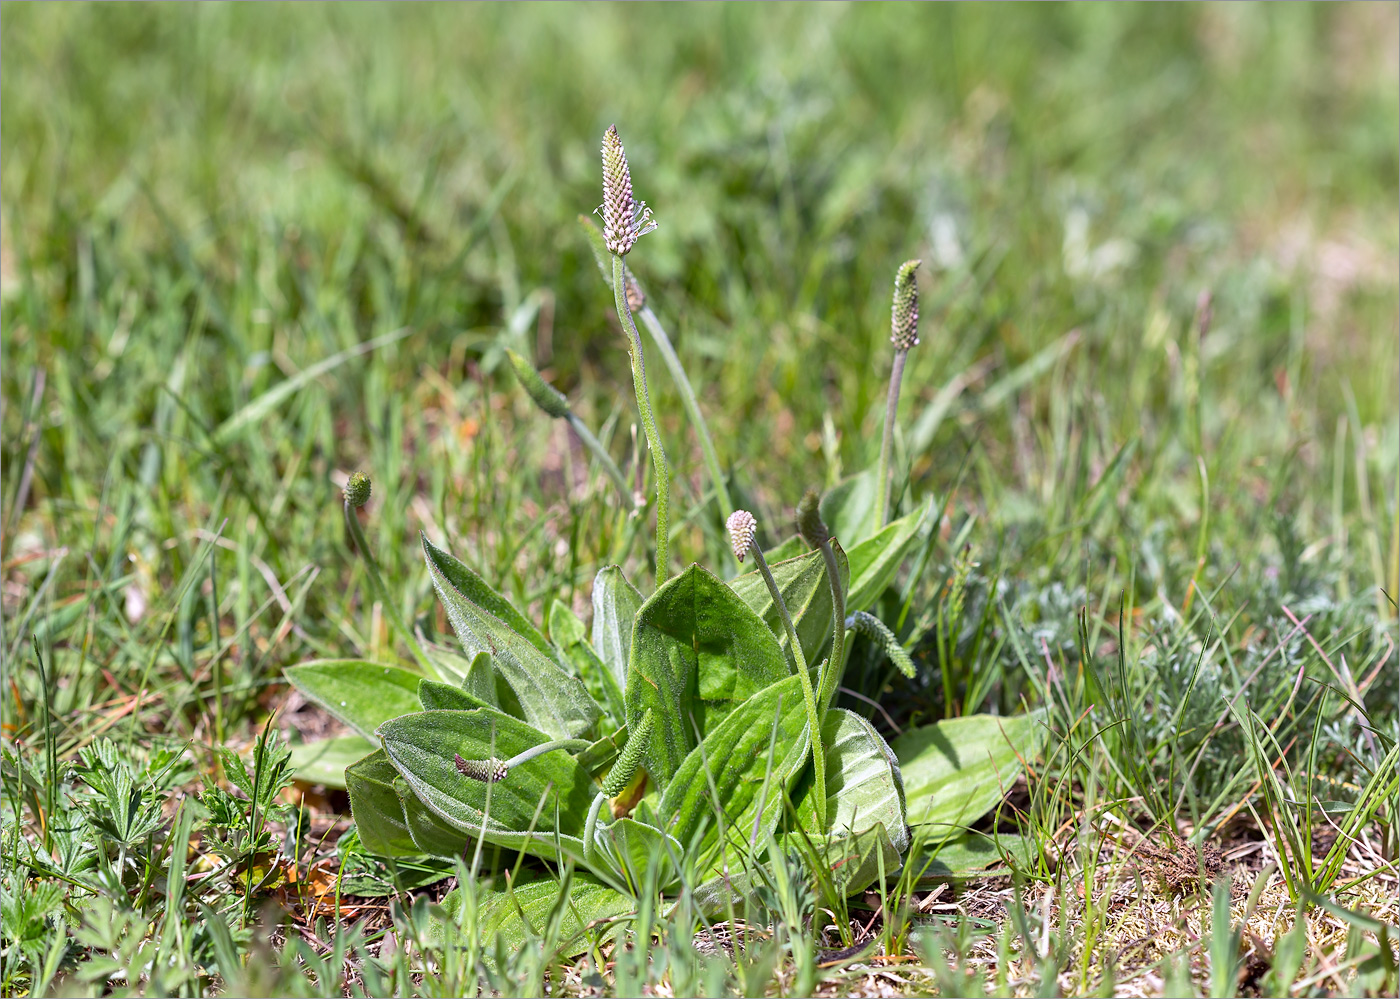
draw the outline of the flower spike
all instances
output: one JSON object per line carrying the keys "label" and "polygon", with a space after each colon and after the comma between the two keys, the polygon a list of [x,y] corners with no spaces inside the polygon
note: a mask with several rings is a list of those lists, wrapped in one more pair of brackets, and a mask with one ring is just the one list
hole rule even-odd
{"label": "flower spike", "polygon": [[601,207],[606,247],[611,253],[621,256],[629,252],[639,237],[657,229],[657,224],[645,203],[634,199],[629,168],[624,149],[615,125],[610,125],[604,136],[602,147],[603,183],[604,201]]}
{"label": "flower spike", "polygon": [[892,306],[891,341],[897,350],[906,351],[919,344],[918,331],[919,309],[917,284],[914,275],[922,261],[918,259],[911,259],[901,265],[896,276]]}
{"label": "flower spike", "polygon": [[454,754],[456,768],[459,773],[481,783],[494,783],[502,781],[508,777],[510,769],[505,762],[494,758],[483,760],[467,760],[459,754]]}
{"label": "flower spike", "polygon": [[727,527],[735,557],[741,564],[754,544],[756,525],[756,520],[751,512],[744,510],[737,510],[727,519]]}

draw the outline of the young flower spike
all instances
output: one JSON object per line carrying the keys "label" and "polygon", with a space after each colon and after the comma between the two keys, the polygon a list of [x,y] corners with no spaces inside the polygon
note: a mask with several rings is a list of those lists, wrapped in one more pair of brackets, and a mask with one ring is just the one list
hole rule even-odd
{"label": "young flower spike", "polygon": [[901,265],[897,272],[892,305],[891,341],[898,351],[906,351],[919,344],[918,331],[919,310],[917,285],[914,275],[922,261],[918,259],[912,259]]}
{"label": "young flower spike", "polygon": [[887,399],[887,407],[879,465],[875,509],[877,530],[885,525],[888,512],[888,495],[893,434],[901,384],[908,351],[918,343],[918,292],[914,274],[922,260],[912,259],[903,263],[897,271],[892,304],[891,341],[895,348]]}
{"label": "young flower spike", "polygon": [[737,510],[727,519],[727,527],[734,555],[737,560],[742,563],[754,544],[756,528],[756,520],[752,513],[745,510]]}
{"label": "young flower spike", "polygon": [[344,489],[344,500],[353,508],[358,509],[364,507],[370,499],[372,486],[370,477],[365,472],[355,472],[350,476]]}
{"label": "young flower spike", "polygon": [[494,758],[486,760],[467,760],[459,754],[454,754],[455,766],[459,773],[481,783],[495,783],[505,780],[509,774],[509,768],[506,763]]}
{"label": "young flower spike", "polygon": [[634,199],[629,168],[624,150],[615,125],[610,125],[605,134],[602,145],[603,185],[604,201],[601,207],[606,247],[612,253],[619,256],[627,254],[640,236],[653,231],[657,225],[645,203]]}

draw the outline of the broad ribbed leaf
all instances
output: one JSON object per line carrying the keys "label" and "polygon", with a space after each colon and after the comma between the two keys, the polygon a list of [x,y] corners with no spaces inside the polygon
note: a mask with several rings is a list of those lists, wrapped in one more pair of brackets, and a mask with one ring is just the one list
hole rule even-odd
{"label": "broad ribbed leaf", "polygon": [[357,734],[352,734],[324,739],[292,747],[292,753],[289,761],[298,781],[325,786],[329,788],[344,788],[346,784],[345,769],[375,750],[375,744]]}
{"label": "broad ribbed leaf", "polygon": [[451,858],[462,856],[473,841],[469,836],[445,822],[418,799],[405,779],[397,774],[393,786],[402,808],[406,825],[414,843],[423,854],[436,857]]}
{"label": "broad ribbed leaf", "polygon": [[[823,646],[830,638],[832,630],[832,602],[824,558],[818,549],[794,558],[772,564],[770,570],[791,616],[808,663],[814,665]],[[728,585],[761,617],[785,649],[788,643],[780,615],[761,573],[755,571],[736,578]],[[837,543],[832,542],[843,589],[849,588],[849,571],[845,554]]]}
{"label": "broad ribbed leaf", "polygon": [[875,509],[877,479],[875,470],[868,469],[842,481],[827,491],[820,500],[819,512],[833,539],[839,539],[850,552],[874,533]]}
{"label": "broad ribbed leaf", "polygon": [[550,636],[564,659],[571,665],[589,693],[604,709],[607,723],[612,726],[620,724],[625,717],[625,701],[621,684],[614,673],[597,654],[586,638],[586,630],[582,621],[567,607],[556,599],[550,609]]}
{"label": "broad ribbed leaf", "polygon": [[[420,800],[450,825],[473,836],[481,832],[484,814],[490,808],[484,838],[488,841],[554,860],[562,853],[583,862],[582,837],[588,810],[597,788],[587,772],[565,751],[548,752],[512,769],[507,779],[493,784],[482,783],[458,773],[454,758],[457,753],[467,760],[507,759],[534,745],[549,741],[549,736],[512,717],[490,709],[480,708],[469,711],[445,710],[425,711],[395,719],[381,726],[379,737],[392,763]],[[533,825],[534,837],[526,835]]]}
{"label": "broad ribbed leaf", "polygon": [[504,597],[498,593],[475,572],[444,550],[433,545],[426,535],[421,535],[429,566],[435,577],[441,575],[452,587],[481,610],[491,615],[516,634],[524,638],[545,655],[551,655],[550,646],[544,635]]}
{"label": "broad ribbed leaf", "polygon": [[317,660],[287,668],[285,672],[289,681],[309,699],[367,739],[373,740],[375,729],[384,721],[419,709],[417,691],[420,675],[398,667],[354,659]]}
{"label": "broad ribbed leaf", "polygon": [[620,566],[608,566],[599,571],[595,578],[592,600],[593,605],[592,644],[598,655],[609,668],[620,687],[625,687],[629,668],[631,644],[636,615],[643,603],[642,595],[627,580]]}
{"label": "broad ribbed leaf", "polygon": [[834,709],[823,718],[823,729],[826,765],[827,829],[818,829],[814,795],[815,785],[808,773],[797,793],[796,824],[807,834],[803,838],[794,831],[784,838],[784,843],[805,852],[809,841],[828,870],[832,887],[847,895],[863,890],[879,876],[878,851],[884,854],[884,871],[895,872],[909,843],[905,814],[904,792],[899,767],[892,750],[869,722],[848,710]]}
{"label": "broad ribbed leaf", "polygon": [[[494,664],[518,698],[525,721],[554,738],[578,738],[592,728],[602,712],[576,677],[569,675],[555,660],[545,639],[467,567],[423,537],[423,546],[433,582],[453,627],[469,653],[490,652]],[[508,615],[502,619],[493,609]]]}
{"label": "broad ribbed leaf", "polygon": [[491,708],[492,706],[462,689],[448,684],[423,678],[419,685],[418,696],[422,710],[471,710],[477,708]]}
{"label": "broad ribbed leaf", "polygon": [[887,525],[873,536],[850,548],[848,552],[850,583],[847,599],[847,613],[868,609],[877,599],[894,578],[902,562],[919,536],[930,507],[927,503],[915,511]]}
{"label": "broad ribbed leaf", "polygon": [[[636,910],[636,900],[586,873],[575,871],[569,879],[560,880],[545,874],[525,874],[513,880],[504,874],[472,886],[476,899],[476,923],[491,958],[494,949],[510,955],[528,945],[540,947],[539,937],[559,901],[561,891],[567,888],[568,899],[560,909],[556,940],[550,941],[561,957],[572,957],[589,949],[591,932],[609,935],[606,925],[598,926],[601,921],[629,915]],[[451,918],[458,919],[462,906],[461,887],[444,897],[441,903]]]}
{"label": "broad ribbed leaf", "polygon": [[892,743],[904,778],[909,824],[966,827],[980,818],[1000,802],[1021,772],[1022,760],[1036,757],[1046,734],[1040,711],[1010,717],[979,715],[950,719],[908,731]]}
{"label": "broad ribbed leaf", "polygon": [[403,808],[393,786],[399,774],[382,750],[377,750],[346,769],[345,780],[351,803],[352,813],[360,839],[366,851],[383,857],[417,856],[422,852],[413,840],[403,813]]}
{"label": "broad ribbed leaf", "polygon": [[1035,840],[1022,835],[1001,833],[993,836],[982,832],[963,832],[945,841],[934,840],[923,853],[916,857],[911,853],[906,863],[925,881],[943,880],[952,877],[989,877],[1008,873],[1014,869],[1025,871],[1033,865],[1036,848]]}
{"label": "broad ribbed leaf", "polygon": [[647,708],[653,708],[656,724],[645,758],[647,771],[663,792],[677,769],[696,744],[696,732],[708,733],[735,707],[760,690],[790,675],[785,656],[767,625],[734,591],[699,565],[693,565],[663,585],[638,611],[631,649],[631,663],[626,690],[627,724],[637,726]]}
{"label": "broad ribbed leaf", "polygon": [[645,888],[648,872],[655,869],[658,889],[665,890],[677,883],[681,874],[675,865],[685,857],[681,843],[652,826],[628,817],[623,817],[597,829],[598,839],[606,841],[632,892],[640,894]]}
{"label": "broad ribbed leaf", "polygon": [[800,678],[792,675],[759,691],[728,714],[682,762],[661,797],[657,810],[663,828],[684,844],[691,845],[697,833],[705,831],[711,856],[717,852],[717,830],[712,826],[717,808],[723,815],[730,841],[742,849],[753,843],[763,844],[776,824],[785,796],[811,749]]}

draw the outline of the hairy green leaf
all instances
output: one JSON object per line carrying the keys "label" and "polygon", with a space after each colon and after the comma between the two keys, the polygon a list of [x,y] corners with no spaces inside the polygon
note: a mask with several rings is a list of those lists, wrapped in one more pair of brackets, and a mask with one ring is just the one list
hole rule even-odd
{"label": "hairy green leaf", "polygon": [[905,816],[905,801],[900,769],[892,750],[868,721],[845,709],[830,710],[822,722],[826,761],[827,829],[818,828],[814,797],[815,784],[808,775],[798,789],[795,822],[805,835],[794,830],[783,840],[805,853],[809,842],[829,872],[830,886],[844,894],[852,894],[869,886],[879,875],[877,852],[883,852],[885,872],[895,871],[909,842]]}
{"label": "hairy green leaf", "polygon": [[385,857],[415,856],[421,853],[410,832],[394,784],[399,774],[383,750],[377,750],[345,769],[345,781],[351,802],[352,813],[361,843],[368,852]]}
{"label": "hairy green leaf", "polygon": [[[596,929],[598,922],[629,915],[635,911],[636,900],[586,873],[575,872],[563,880],[545,874],[526,874],[513,880],[506,873],[473,886],[476,896],[476,924],[489,949],[493,943],[506,954],[528,945],[539,946],[539,938],[557,905],[559,917],[554,944],[560,954],[572,956],[588,949],[590,927],[606,937],[606,928]],[[464,902],[458,887],[442,899],[442,904],[451,918],[458,918]],[[558,906],[562,890],[568,895],[562,906]]]}
{"label": "hairy green leaf", "polygon": [[662,586],[639,610],[631,650],[631,663],[626,690],[628,728],[638,725],[647,707],[655,710],[655,728],[645,758],[648,772],[663,792],[686,756],[696,745],[696,732],[708,733],[724,716],[755,693],[789,675],[786,658],[769,628],[735,592],[699,565],[694,565]]}
{"label": "hairy green leaf", "polygon": [[[824,559],[820,550],[813,550],[794,558],[772,564],[770,570],[791,616],[807,661],[813,664],[832,632],[832,602]],[[779,613],[761,573],[754,571],[735,578],[729,585],[764,621],[783,646],[788,643]],[[849,588],[849,569],[846,557],[839,544],[832,542],[843,588]]]}
{"label": "hairy green leaf", "polygon": [[511,769],[507,779],[488,785],[458,773],[454,757],[459,754],[466,760],[507,759],[531,747],[551,740],[548,735],[514,718],[492,709],[479,708],[469,711],[446,710],[424,711],[387,722],[378,730],[386,753],[417,797],[450,825],[472,835],[480,835],[486,814],[484,840],[552,859],[564,854],[582,860],[582,837],[588,810],[597,788],[587,771],[564,751],[548,752]]}
{"label": "hairy green leaf", "polygon": [[723,815],[727,836],[741,851],[763,843],[776,824],[785,797],[811,749],[800,678],[792,675],[759,691],[728,714],[682,762],[661,797],[657,809],[662,828],[689,846],[699,833],[705,833],[711,856],[717,852],[719,830],[712,825],[716,808]]}
{"label": "hairy green leaf", "polygon": [[867,469],[842,481],[824,493],[820,501],[819,512],[832,538],[842,541],[847,549],[852,550],[874,533],[876,512],[877,474],[874,469]]}
{"label": "hairy green leaf", "polygon": [[631,643],[636,616],[644,601],[640,593],[627,580],[620,566],[609,566],[600,570],[595,577],[592,599],[593,607],[592,643],[598,655],[611,670],[616,681],[621,687],[626,685],[629,667]]}
{"label": "hairy green leaf", "polygon": [[850,548],[847,554],[851,581],[847,599],[847,613],[868,609],[877,599],[894,578],[902,562],[921,531],[930,508],[929,504],[922,504],[919,509],[887,525],[873,536]]}
{"label": "hairy green leaf", "polygon": [[324,739],[292,747],[290,762],[298,781],[323,785],[329,788],[346,788],[346,768],[376,750],[375,744],[357,733]]}
{"label": "hairy green leaf", "polygon": [[622,686],[616,675],[597,654],[586,638],[586,630],[582,621],[567,607],[557,600],[552,603],[550,614],[550,634],[564,659],[571,664],[591,696],[604,707],[607,722],[613,726],[625,719],[625,701]]}
{"label": "hairy green leaf", "polygon": [[964,827],[971,824],[1000,802],[1020,773],[1023,760],[1033,758],[1041,748],[1046,733],[1040,711],[1010,717],[979,715],[950,719],[908,731],[894,741],[893,747],[900,764],[906,790],[909,824]]}
{"label": "hairy green leaf", "polygon": [[398,667],[354,659],[312,661],[287,668],[285,672],[289,681],[309,699],[367,739],[373,740],[375,729],[384,721],[419,709],[417,693],[420,675]]}
{"label": "hairy green leaf", "polygon": [[495,665],[518,698],[525,720],[554,738],[576,738],[591,729],[602,713],[577,677],[571,676],[555,661],[547,641],[526,620],[467,567],[423,537],[423,547],[433,582],[453,627],[464,646],[471,653],[490,652]]}

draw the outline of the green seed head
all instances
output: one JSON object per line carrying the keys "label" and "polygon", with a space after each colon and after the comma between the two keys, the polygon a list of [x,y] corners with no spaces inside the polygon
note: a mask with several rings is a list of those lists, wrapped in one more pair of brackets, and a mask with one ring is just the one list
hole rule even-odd
{"label": "green seed head", "polygon": [[609,798],[614,798],[623,793],[634,777],[649,743],[654,725],[652,709],[648,708],[645,712],[636,729],[630,735],[618,759],[609,772],[602,786],[603,793]]}
{"label": "green seed head", "polygon": [[656,223],[645,203],[634,199],[628,162],[615,125],[610,125],[605,134],[602,145],[603,185],[604,200],[601,209],[604,225],[604,240],[609,252],[621,256],[629,252],[639,237],[656,229]]}
{"label": "green seed head", "polygon": [[797,508],[797,528],[802,537],[813,547],[818,547],[830,539],[830,532],[820,515],[819,506],[820,498],[817,490],[808,488]]}
{"label": "green seed head", "polygon": [[737,510],[727,519],[727,526],[735,558],[742,563],[753,545],[756,531],[756,520],[752,513],[744,510]]}
{"label": "green seed head", "polygon": [[370,499],[372,486],[370,476],[363,472],[355,472],[350,477],[344,489],[344,499],[352,507],[357,509],[365,506]]}
{"label": "green seed head", "polygon": [[493,757],[486,760],[467,760],[459,754],[454,754],[455,765],[459,773],[473,780],[483,783],[495,783],[505,780],[509,773],[509,769],[504,762]]}
{"label": "green seed head", "polygon": [[902,263],[896,275],[892,309],[891,341],[897,350],[906,351],[919,343],[918,332],[918,321],[919,317],[917,284],[914,275],[922,260],[914,259]]}
{"label": "green seed head", "polygon": [[507,349],[506,353],[514,371],[522,386],[531,398],[545,413],[554,418],[561,419],[567,417],[570,411],[566,398],[557,390],[547,383],[535,368],[523,357],[515,351]]}

